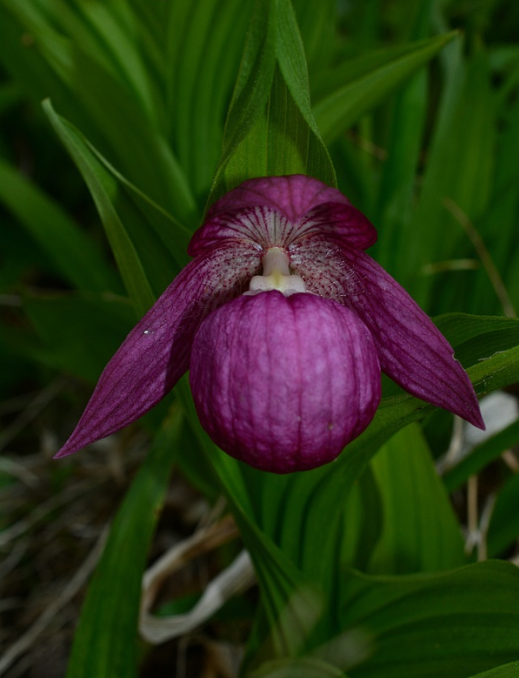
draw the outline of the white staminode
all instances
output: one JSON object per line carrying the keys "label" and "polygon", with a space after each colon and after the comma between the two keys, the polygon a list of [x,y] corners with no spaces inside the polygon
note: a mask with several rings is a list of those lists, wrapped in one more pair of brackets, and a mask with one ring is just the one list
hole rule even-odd
{"label": "white staminode", "polygon": [[299,276],[290,273],[288,256],[283,248],[277,247],[271,247],[265,254],[262,259],[263,269],[262,275],[252,277],[249,286],[249,291],[244,294],[250,295],[265,291],[277,290],[281,292],[286,296],[296,293],[306,292],[306,287],[303,279]]}

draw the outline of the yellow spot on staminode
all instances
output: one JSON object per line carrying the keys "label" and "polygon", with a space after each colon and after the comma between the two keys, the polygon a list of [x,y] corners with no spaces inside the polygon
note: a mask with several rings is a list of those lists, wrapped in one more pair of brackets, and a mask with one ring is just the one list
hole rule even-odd
{"label": "yellow spot on staminode", "polygon": [[295,293],[306,292],[306,287],[304,282],[300,276],[291,274],[289,266],[289,260],[288,256],[283,248],[274,247],[267,250],[262,260],[263,268],[263,274],[259,276],[254,276],[250,281],[248,294],[252,294],[263,291],[277,290],[288,296]]}

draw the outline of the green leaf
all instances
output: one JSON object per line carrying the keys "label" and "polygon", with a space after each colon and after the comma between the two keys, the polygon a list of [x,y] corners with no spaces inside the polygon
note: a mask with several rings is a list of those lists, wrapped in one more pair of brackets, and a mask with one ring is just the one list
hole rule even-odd
{"label": "green leaf", "polygon": [[174,411],[154,440],[148,455],[132,484],[113,522],[108,540],[87,592],[73,646],[67,678],[131,678],[137,675],[137,660],[138,656],[137,629],[141,592],[141,581],[151,540],[163,505],[170,477],[181,419],[179,411]]}
{"label": "green leaf", "polygon": [[505,451],[519,442],[519,421],[516,421],[478,446],[445,473],[444,478],[445,487],[451,492],[465,483],[470,476],[478,473],[483,469],[491,462],[500,457]]}
{"label": "green leaf", "polygon": [[[142,215],[152,226],[164,247],[178,265],[178,271],[188,263],[187,248],[192,235],[191,231],[128,180],[110,164],[94,146],[84,139],[85,143],[94,155],[122,186],[138,208]],[[155,253],[155,261],[157,261],[157,253]]]}
{"label": "green leaf", "polygon": [[23,299],[23,308],[45,346],[45,350],[38,358],[59,369],[86,380],[91,383],[95,383],[106,365],[135,323],[135,314],[128,300],[110,295],[102,296],[72,294],[68,295],[25,295]]}
{"label": "green leaf", "polygon": [[519,652],[519,570],[511,564],[498,562],[485,562],[440,574],[393,577],[371,577],[349,571],[343,583],[342,623],[347,627],[361,629],[373,638],[374,654],[364,663],[351,672],[355,678],[434,678],[443,675],[453,678],[467,678],[476,672],[494,668],[504,663],[515,660]]}
{"label": "green leaf", "polygon": [[[472,340],[484,336],[486,341],[493,339],[492,334],[500,334],[506,336],[507,340],[519,345],[519,320],[515,318],[509,318],[497,316],[479,316],[462,313],[449,313],[435,317],[434,322],[440,330],[457,350],[459,346],[467,344]],[[482,356],[474,354],[470,359],[474,363]],[[509,343],[505,348],[509,348],[514,345]],[[493,343],[489,341],[488,345],[493,347]],[[487,351],[492,349],[487,347]]]}
{"label": "green leaf", "polygon": [[186,377],[176,387],[192,429],[205,453],[206,459],[219,483],[222,491],[226,495],[239,528],[245,545],[251,556],[262,593],[260,610],[258,615],[259,623],[249,645],[246,663],[254,656],[254,663],[274,657],[292,656],[301,649],[302,642],[308,638],[321,606],[321,596],[315,584],[311,582],[279,548],[257,523],[253,507],[254,499],[245,481],[245,476],[250,473],[255,474],[260,487],[264,484],[265,476],[269,476],[247,466],[230,457],[217,448],[200,426]]}
{"label": "green leaf", "polygon": [[405,43],[382,48],[377,48],[367,51],[363,49],[351,56],[351,46],[344,46],[342,51],[336,59],[337,64],[322,71],[312,84],[312,91],[317,102],[333,94],[340,88],[359,79],[396,60],[410,56],[419,48],[429,43],[430,37],[419,41]]}
{"label": "green leaf", "polygon": [[[506,318],[494,316],[474,316],[466,314],[447,314],[435,318],[435,324],[454,347],[456,357],[462,364],[466,368],[477,365],[500,353],[519,346],[519,320],[514,318]],[[509,364],[513,369],[513,361]]]}
{"label": "green leaf", "polygon": [[[430,305],[434,279],[430,276],[417,277],[427,263],[458,258],[462,244],[466,244],[470,253],[475,253],[461,226],[446,207],[445,198],[453,201],[472,222],[482,216],[487,207],[493,179],[494,135],[494,102],[490,87],[490,77],[486,55],[481,50],[467,65],[463,60],[460,44],[454,42],[444,54],[448,58],[447,83],[444,91],[435,132],[429,148],[428,161],[417,206],[413,216],[407,248],[408,262],[402,279],[405,284],[415,282],[412,290],[421,305],[428,309]],[[463,292],[457,289],[456,298],[464,294],[467,301],[463,306],[467,309],[475,291],[468,280]],[[433,307],[433,313],[455,306],[446,294],[441,294],[444,308]]]}
{"label": "green leaf", "polygon": [[90,190],[102,220],[119,269],[128,293],[137,312],[141,315],[148,310],[156,300],[137,250],[118,214],[114,205],[119,190],[116,181],[91,152],[86,142],[77,130],[69,123],[56,114],[50,102],[45,101],[44,109],[55,130],[81,172]]}
{"label": "green leaf", "polygon": [[263,665],[257,670],[250,674],[250,678],[347,678],[345,674],[335,667],[319,659],[309,658],[304,658],[295,660],[286,659],[269,662]]}
{"label": "green leaf", "polygon": [[[81,103],[71,96],[66,86],[48,63],[41,58],[34,44],[38,29],[41,25],[26,24],[4,4],[0,4],[0,43],[2,47],[0,51],[0,59],[4,67],[19,84],[23,91],[34,103],[38,104],[52,92],[54,103],[62,110],[66,110],[67,114],[75,120],[86,123],[87,117]],[[30,3],[24,3],[23,8],[27,9]]]}
{"label": "green leaf", "polygon": [[[397,276],[406,268],[407,246],[411,221],[414,193],[416,189],[416,176],[420,163],[422,151],[422,140],[427,113],[427,101],[428,75],[425,69],[420,69],[396,95],[388,132],[387,155],[383,163],[376,209],[373,220],[373,224],[380,224],[379,238],[371,253],[380,265],[392,275]],[[413,38],[424,38],[429,32],[432,1],[428,0],[417,5],[418,16],[413,32]]]}
{"label": "green leaf", "polygon": [[[305,172],[320,179],[325,183],[335,186],[336,182],[335,172],[327,150],[323,142],[311,108],[308,74],[304,49],[297,22],[290,0],[277,0],[276,31],[276,51],[278,63],[287,87],[300,114],[308,126],[307,139],[298,144],[301,154],[305,161]],[[287,130],[286,137],[292,124],[292,119],[297,118],[293,112],[286,122]]]}
{"label": "green leaf", "polygon": [[295,11],[303,42],[309,69],[316,73],[316,79],[320,81],[324,67],[331,61],[336,42],[336,3],[332,0],[323,0],[318,3],[310,3],[305,0],[293,0],[292,3]]}
{"label": "green leaf", "polygon": [[[110,3],[108,14],[103,4],[89,2],[86,11],[84,3],[76,3],[76,16],[71,18],[66,11],[62,32],[55,29],[63,22],[58,0],[42,10],[36,0],[21,4],[7,0],[7,15],[14,18],[19,27],[8,36],[16,52],[16,31],[19,40],[28,35],[33,41],[31,54],[22,54],[31,83],[35,81],[37,72],[43,70],[47,86],[42,93],[42,97],[50,97],[58,108],[93,141],[100,151],[136,185],[154,201],[184,223],[195,225],[200,215],[183,170],[169,147],[164,132],[156,127],[161,114],[154,115],[155,109],[149,102],[158,98],[149,90],[147,76],[142,69],[138,48],[129,37],[137,28],[124,10],[117,12],[117,19],[110,15],[117,3]],[[14,72],[18,72],[18,66],[7,56],[8,63]],[[105,46],[105,32],[115,25]],[[108,16],[108,26],[102,24]]]}
{"label": "green leaf", "polygon": [[122,291],[119,279],[115,271],[111,270],[91,240],[52,199],[47,196],[12,167],[0,159],[0,199],[13,213],[54,263],[57,271],[67,279],[69,283],[84,291],[101,292],[109,291],[118,292]]}
{"label": "green leaf", "polygon": [[171,7],[168,25],[167,80],[168,127],[173,147],[184,169],[196,196],[206,199],[222,148],[223,126],[227,107],[236,78],[245,36],[253,7],[253,3],[239,0],[199,0],[193,3],[179,2],[169,3]]}
{"label": "green leaf", "polygon": [[256,6],[237,84],[227,119],[223,151],[208,205],[226,190],[231,189],[246,179],[257,176],[305,173],[316,177],[331,185],[336,185],[335,173],[326,148],[323,143],[311,109],[307,69],[303,48],[294,13],[289,0],[258,1]]}
{"label": "green leaf", "polygon": [[342,511],[342,527],[339,528],[341,536],[340,562],[344,566],[366,571],[376,545],[382,533],[384,522],[382,499],[380,489],[370,463],[350,489]]}
{"label": "green leaf", "polygon": [[455,37],[457,33],[451,33],[446,35],[433,38],[418,44],[413,51],[383,64],[364,74],[359,78],[340,87],[336,91],[317,102],[314,106],[314,115],[325,143],[329,143],[337,138],[365,113],[371,110],[393,91],[417,70],[425,65],[431,59],[451,40]]}
{"label": "green leaf", "polygon": [[512,475],[500,490],[492,513],[487,536],[487,545],[488,555],[492,558],[502,556],[508,548],[512,547],[519,537],[519,474]]}
{"label": "green leaf", "polygon": [[224,172],[230,159],[264,113],[273,80],[276,62],[276,44],[275,19],[270,0],[257,0],[249,29],[239,72],[225,124],[222,153],[213,183],[208,203],[210,205],[227,190],[231,189],[243,179],[237,178],[230,183],[228,179],[224,179]]}
{"label": "green leaf", "polygon": [[474,385],[478,395],[482,395],[515,383],[519,380],[519,345],[511,349],[506,350],[482,361],[468,370],[469,375]]}
{"label": "green leaf", "polygon": [[465,564],[464,545],[459,525],[441,481],[438,476],[426,441],[418,425],[412,424],[394,435],[379,451],[371,463],[380,491],[383,508],[383,530],[368,567],[369,573],[406,574],[449,569]]}
{"label": "green leaf", "polygon": [[514,678],[518,675],[519,669],[519,662],[515,661],[504,665],[479,674],[469,677],[472,678]]}

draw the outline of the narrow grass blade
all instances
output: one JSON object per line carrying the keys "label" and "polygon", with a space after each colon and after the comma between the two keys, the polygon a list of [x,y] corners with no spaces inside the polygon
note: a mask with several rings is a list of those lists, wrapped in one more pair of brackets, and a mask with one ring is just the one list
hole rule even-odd
{"label": "narrow grass blade", "polygon": [[84,603],[72,651],[67,678],[131,678],[137,676],[138,647],[137,642],[137,628],[141,590],[141,579],[146,563],[146,557],[164,500],[174,459],[174,453],[180,428],[181,416],[177,410],[164,425],[155,438],[148,456],[131,486],[113,522],[105,549],[92,580]]}
{"label": "narrow grass blade", "polygon": [[0,159],[0,201],[15,214],[22,224],[54,263],[57,271],[72,285],[81,290],[95,292],[122,292],[122,287],[117,274],[107,264],[90,239],[59,205],[8,164]]}
{"label": "narrow grass blade", "polygon": [[519,421],[516,421],[478,446],[445,473],[443,480],[448,491],[451,492],[458,488],[466,482],[471,475],[475,475],[481,471],[493,461],[497,459],[507,450],[516,445],[519,441]]}
{"label": "narrow grass blade", "polygon": [[156,300],[138,254],[114,207],[113,200],[117,192],[117,186],[114,179],[92,154],[85,142],[74,128],[55,113],[50,102],[46,101],[44,105],[44,109],[55,130],[76,163],[84,178],[91,192],[104,224],[111,246],[128,293],[138,313],[142,314],[149,309]]}
{"label": "narrow grass blade", "polygon": [[329,143],[337,138],[364,114],[372,109],[405,82],[406,79],[427,63],[451,40],[455,37],[456,33],[451,33],[446,35],[430,39],[425,45],[421,43],[414,51],[382,65],[364,74],[359,78],[339,88],[316,103],[313,110],[319,128],[325,142]]}

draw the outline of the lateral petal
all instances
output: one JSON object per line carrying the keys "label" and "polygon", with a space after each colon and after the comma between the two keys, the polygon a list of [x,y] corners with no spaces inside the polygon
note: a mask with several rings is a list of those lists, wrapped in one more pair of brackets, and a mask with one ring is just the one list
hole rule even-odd
{"label": "lateral petal", "polygon": [[320,295],[333,298],[357,313],[372,334],[377,349],[382,370],[409,393],[436,406],[442,407],[460,416],[479,428],[484,428],[478,402],[468,375],[453,355],[453,349],[429,318],[403,288],[370,257],[361,251],[345,247],[336,239],[310,238],[295,245],[290,252],[291,265],[304,280],[308,290]]}
{"label": "lateral petal", "polygon": [[214,309],[242,293],[247,287],[250,278],[260,270],[261,264],[260,254],[252,244],[238,243],[214,249],[206,256],[191,261],[180,273],[148,312],[130,333],[103,372],[92,396],[75,430],[55,458],[64,457],[97,440],[112,434],[142,416],[166,395],[188,368],[194,335],[202,320]]}

